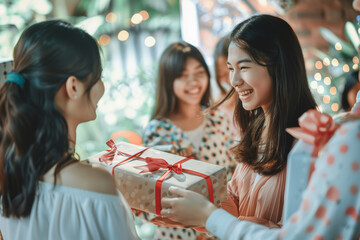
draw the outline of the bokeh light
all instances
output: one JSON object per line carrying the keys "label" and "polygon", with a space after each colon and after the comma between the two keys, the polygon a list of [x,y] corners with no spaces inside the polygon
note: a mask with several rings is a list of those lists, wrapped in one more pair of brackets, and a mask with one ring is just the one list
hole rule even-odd
{"label": "bokeh light", "polygon": [[321,61],[316,61],[315,65],[316,69],[322,69],[323,65]]}
{"label": "bokeh light", "polygon": [[333,58],[331,62],[332,64],[332,65],[336,67],[337,66],[339,65],[339,61],[335,58],[334,59]]}
{"label": "bokeh light", "polygon": [[330,103],[330,96],[329,95],[325,95],[323,98],[323,102],[327,104]]}
{"label": "bokeh light", "polygon": [[359,64],[359,58],[356,56],[354,56],[352,60],[354,64]]}
{"label": "bokeh light", "polygon": [[330,88],[330,92],[332,95],[336,95],[337,90],[336,87],[332,87]]}
{"label": "bokeh light", "polygon": [[129,37],[129,32],[125,30],[123,30],[119,32],[118,35],[118,39],[121,41],[126,41]]}
{"label": "bokeh light", "polygon": [[106,21],[110,23],[111,23],[115,22],[117,17],[115,13],[110,12],[110,13],[107,14],[105,18]]}
{"label": "bokeh light", "polygon": [[148,19],[149,19],[149,15],[147,11],[145,10],[141,11],[138,13],[142,16],[142,20],[145,21]]}
{"label": "bokeh light", "polygon": [[316,81],[312,81],[310,84],[310,86],[312,89],[316,89],[318,85]]}
{"label": "bokeh light", "polygon": [[319,94],[323,94],[324,92],[324,87],[320,85],[320,86],[317,87],[317,91]]}
{"label": "bokeh light", "polygon": [[330,61],[329,58],[325,58],[323,59],[323,63],[325,66],[329,66],[330,65]]}
{"label": "bokeh light", "polygon": [[156,43],[156,41],[154,37],[150,36],[149,36],[145,38],[145,45],[148,47],[153,47]]}
{"label": "bokeh light", "polygon": [[331,78],[330,77],[326,77],[324,78],[324,82],[326,85],[330,85],[331,83]]}
{"label": "bokeh light", "polygon": [[133,15],[131,19],[131,22],[134,24],[140,24],[143,20],[143,18],[141,14],[137,13]]}
{"label": "bokeh light", "polygon": [[103,34],[105,35],[101,35],[99,39],[99,43],[102,45],[106,45],[109,44],[109,43],[111,39],[109,35]]}
{"label": "bokeh light", "polygon": [[331,106],[332,111],[334,111],[335,112],[339,110],[339,105],[337,103],[333,103]]}
{"label": "bokeh light", "polygon": [[337,42],[335,45],[335,49],[339,51],[343,50],[342,49],[342,47],[341,43]]}

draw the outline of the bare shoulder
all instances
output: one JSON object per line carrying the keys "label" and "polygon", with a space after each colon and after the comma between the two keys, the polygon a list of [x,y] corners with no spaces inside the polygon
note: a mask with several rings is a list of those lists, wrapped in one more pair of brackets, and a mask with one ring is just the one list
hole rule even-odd
{"label": "bare shoulder", "polygon": [[[77,188],[100,193],[116,195],[117,194],[114,180],[110,173],[109,173],[104,169],[96,167],[93,167],[90,165],[78,162],[76,162],[67,166],[61,170],[58,177],[57,184],[63,185],[75,188]],[[49,177],[44,176],[44,181],[52,181],[53,177],[49,178]],[[48,175],[53,176],[51,173]]]}

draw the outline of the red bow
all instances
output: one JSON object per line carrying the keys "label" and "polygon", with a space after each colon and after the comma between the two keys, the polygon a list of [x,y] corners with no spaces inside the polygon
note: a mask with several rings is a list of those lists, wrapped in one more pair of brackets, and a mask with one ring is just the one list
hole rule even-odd
{"label": "red bow", "polygon": [[111,139],[106,142],[106,143],[110,148],[111,149],[107,149],[108,153],[107,153],[103,155],[99,158],[99,161],[102,162],[106,163],[108,165],[113,161],[114,157],[116,154],[117,148],[115,142]]}
{"label": "red bow", "polygon": [[145,160],[148,164],[146,165],[134,167],[143,171],[140,173],[147,172],[152,172],[162,168],[169,169],[156,181],[155,194],[155,198],[156,214],[160,216],[161,206],[161,186],[167,175],[172,171],[178,174],[185,172],[201,177],[205,179],[208,187],[209,199],[213,204],[214,200],[213,191],[213,187],[212,182],[210,176],[188,169],[183,169],[181,164],[193,158],[185,158],[179,161],[174,164],[169,164],[165,159],[146,157],[145,159],[139,156],[149,148],[146,148],[139,152],[132,155],[127,154],[122,152],[118,150],[114,141],[111,139],[105,143],[110,147],[107,153],[99,157],[99,161],[102,161],[108,165],[112,162],[116,154],[119,153],[129,157],[113,166],[112,171],[112,175],[114,175],[114,171],[117,166],[123,163],[131,160],[135,158],[141,159]]}
{"label": "red bow", "polygon": [[321,113],[316,110],[309,110],[303,114],[299,119],[299,127],[287,128],[286,130],[288,133],[296,138],[301,139],[305,142],[315,145],[312,154],[313,157],[317,157],[319,152],[324,145],[328,142],[335,132],[339,125],[336,125],[331,116],[327,115],[328,114]]}
{"label": "red bow", "polygon": [[145,160],[148,164],[146,165],[134,167],[137,169],[142,170],[140,173],[148,172],[152,172],[162,168],[168,169],[175,172],[175,173],[180,174],[183,172],[182,166],[180,163],[176,163],[172,165],[170,164],[165,160],[160,158],[156,158],[146,157]]}
{"label": "red bow", "polygon": [[149,148],[146,148],[139,152],[132,155],[129,155],[118,151],[115,142],[111,139],[106,142],[106,144],[111,148],[107,150],[109,152],[99,157],[99,162],[103,161],[105,164],[110,165],[113,160],[115,156],[118,152],[123,154],[129,157],[113,166],[112,171],[112,175],[114,175],[114,171],[116,167],[123,163],[131,160],[135,158],[137,158],[144,159],[139,156],[148,149]]}

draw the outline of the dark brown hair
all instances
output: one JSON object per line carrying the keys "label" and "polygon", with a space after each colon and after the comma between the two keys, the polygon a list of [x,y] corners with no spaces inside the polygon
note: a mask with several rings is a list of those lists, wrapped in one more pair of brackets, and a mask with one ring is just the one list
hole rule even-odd
{"label": "dark brown hair", "polygon": [[227,35],[221,38],[220,38],[215,47],[214,56],[214,62],[215,78],[217,85],[219,88],[222,95],[223,93],[223,95],[227,93],[227,91],[221,84],[218,77],[218,70],[217,65],[216,63],[219,57],[223,57],[227,58],[228,56],[228,49],[230,42],[230,37],[231,36]]}
{"label": "dark brown hair", "polygon": [[[305,111],[316,108],[316,104],[308,85],[304,61],[301,48],[295,33],[288,23],[280,18],[268,15],[255,15],[237,25],[234,29],[231,34],[230,40],[240,48],[246,51],[252,58],[258,64],[266,67],[272,80],[273,92],[273,100],[271,105],[268,110],[271,115],[270,119],[268,136],[261,144],[260,139],[263,129],[265,121],[265,115],[262,107],[249,111],[244,109],[240,100],[237,101],[234,116],[235,122],[242,130],[241,141],[232,149],[238,161],[251,165],[256,172],[267,175],[272,175],[278,173],[286,166],[287,156],[292,147],[294,138],[285,132],[285,128],[298,126],[298,119]],[[229,98],[235,93],[234,88],[225,97],[222,102]],[[263,142],[265,145],[265,149],[258,149]],[[259,154],[262,155],[259,159]]]}
{"label": "dark brown hair", "polygon": [[73,156],[69,151],[68,126],[63,116],[59,111],[54,101],[57,92],[71,75],[88,84],[87,92],[89,97],[90,88],[100,79],[102,70],[99,49],[96,40],[84,31],[65,22],[53,20],[35,24],[26,29],[22,34],[14,49],[13,55],[14,59],[13,71],[22,75],[25,80],[24,89],[12,82],[5,82],[0,88],[0,192],[2,208],[2,214],[7,217],[25,217],[30,214],[38,186],[39,181],[48,170],[56,164],[55,177],[63,167],[75,161]]}
{"label": "dark brown hair", "polygon": [[[202,55],[198,49],[192,45],[188,43],[184,42],[176,42],[167,47],[163,53],[160,59],[158,74],[157,90],[156,99],[156,103],[152,119],[161,119],[169,117],[170,114],[176,112],[178,105],[178,101],[174,93],[173,84],[176,78],[179,78],[182,74],[185,68],[186,60],[189,58],[193,58],[198,61],[205,70],[208,77],[208,81],[210,81],[210,73],[207,65]],[[201,105],[208,107],[210,104],[210,99],[211,95],[210,84],[208,84],[207,88],[201,100]]]}

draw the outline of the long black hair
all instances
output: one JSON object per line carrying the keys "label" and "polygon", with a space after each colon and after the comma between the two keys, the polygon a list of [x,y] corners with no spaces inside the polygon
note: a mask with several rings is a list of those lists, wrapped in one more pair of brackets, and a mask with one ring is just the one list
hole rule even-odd
{"label": "long black hair", "polygon": [[[199,50],[194,46],[186,42],[181,42],[177,42],[170,45],[165,49],[161,56],[160,61],[158,73],[157,91],[156,98],[156,103],[152,119],[160,119],[169,117],[169,115],[177,111],[178,103],[177,97],[175,95],[174,91],[173,86],[175,79],[181,76],[184,71],[187,58],[193,58],[198,61],[205,70],[209,82],[210,80],[210,72],[203,56]],[[210,105],[211,93],[210,84],[208,84],[207,88],[201,100],[201,105],[208,107]]]}
{"label": "long black hair", "polygon": [[2,214],[7,217],[25,217],[30,214],[39,182],[47,171],[56,164],[55,177],[63,167],[75,161],[74,157],[69,151],[68,127],[65,118],[59,111],[54,101],[57,92],[70,76],[75,76],[80,80],[87,83],[87,89],[88,97],[91,87],[100,79],[102,70],[98,44],[88,33],[63,21],[53,20],[39,23],[32,25],[23,32],[14,49],[13,55],[14,59],[13,70],[23,76],[25,80],[24,89],[12,82],[5,82],[0,88],[0,192],[2,208]]}
{"label": "long black hair", "polygon": [[[251,165],[255,171],[264,174],[270,175],[278,173],[286,166],[287,156],[292,146],[294,138],[286,132],[285,128],[298,126],[298,119],[306,110],[316,108],[316,104],[308,85],[303,55],[299,42],[295,33],[289,24],[281,18],[269,15],[255,15],[237,25],[233,30],[230,37],[230,41],[240,48],[247,52],[256,63],[266,67],[272,80],[273,100],[268,110],[270,115],[270,119],[268,129],[268,136],[265,140],[265,142],[260,142],[265,120],[265,113],[261,107],[250,111],[245,110],[239,98],[237,101],[233,119],[242,131],[241,141],[232,149],[238,161]],[[229,98],[235,92],[233,88],[222,102]],[[265,150],[258,147],[263,143],[265,144]],[[262,157],[258,158],[260,152]]]}

